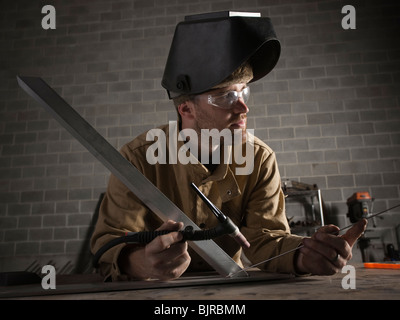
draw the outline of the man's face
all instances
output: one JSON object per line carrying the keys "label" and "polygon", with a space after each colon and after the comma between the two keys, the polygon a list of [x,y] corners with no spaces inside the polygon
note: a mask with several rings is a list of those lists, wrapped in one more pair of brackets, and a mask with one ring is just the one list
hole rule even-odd
{"label": "man's face", "polygon": [[[242,130],[242,137],[246,138],[247,118],[247,113],[249,110],[241,95],[243,91],[247,86],[246,84],[237,84],[227,87],[213,90],[201,95],[197,96],[194,101],[194,125],[193,129],[199,134],[201,133],[201,129],[216,129],[221,132],[224,129],[230,129],[233,135],[235,129]],[[216,97],[214,102],[217,104],[224,102],[224,95],[231,91],[235,91],[239,93],[239,99],[232,104],[230,108],[223,108],[209,103],[209,94],[212,98]]]}

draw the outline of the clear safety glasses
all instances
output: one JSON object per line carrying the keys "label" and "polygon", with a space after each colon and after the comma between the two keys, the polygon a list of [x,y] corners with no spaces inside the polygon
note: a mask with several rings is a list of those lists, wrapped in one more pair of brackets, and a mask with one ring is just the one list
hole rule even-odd
{"label": "clear safety glasses", "polygon": [[238,92],[239,91],[231,91],[213,95],[212,94],[208,94],[207,96],[207,100],[208,104],[217,107],[224,109],[231,109],[239,99],[240,98],[242,98],[244,103],[246,104],[248,102],[250,94],[250,89],[249,87],[245,87],[242,91]]}

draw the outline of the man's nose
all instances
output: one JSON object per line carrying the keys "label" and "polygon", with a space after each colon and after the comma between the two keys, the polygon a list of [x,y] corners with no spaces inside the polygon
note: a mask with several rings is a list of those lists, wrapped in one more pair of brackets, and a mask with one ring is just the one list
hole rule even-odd
{"label": "man's nose", "polygon": [[236,113],[248,113],[249,111],[249,109],[246,104],[241,97],[240,97],[235,104],[233,108],[233,111]]}

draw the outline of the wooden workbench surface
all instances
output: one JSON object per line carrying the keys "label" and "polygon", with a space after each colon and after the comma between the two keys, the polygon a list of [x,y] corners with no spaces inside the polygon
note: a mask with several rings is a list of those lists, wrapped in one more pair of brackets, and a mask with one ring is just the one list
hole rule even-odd
{"label": "wooden workbench surface", "polygon": [[199,300],[257,300],[318,299],[328,300],[332,299],[385,300],[400,299],[400,270],[374,269],[366,269],[361,265],[355,265],[355,276],[353,284],[356,289],[344,289],[343,286],[350,285],[349,274],[341,273],[331,276],[319,276],[299,277],[267,275],[256,271],[252,274],[252,279],[246,280],[226,281],[215,275],[174,280],[169,282],[152,282],[146,281],[111,283],[103,283],[96,275],[64,277],[57,281],[56,289],[43,290],[40,285],[15,286],[11,287],[0,287],[0,297],[4,299],[10,298],[15,299],[62,299],[75,300],[97,299],[108,300]]}

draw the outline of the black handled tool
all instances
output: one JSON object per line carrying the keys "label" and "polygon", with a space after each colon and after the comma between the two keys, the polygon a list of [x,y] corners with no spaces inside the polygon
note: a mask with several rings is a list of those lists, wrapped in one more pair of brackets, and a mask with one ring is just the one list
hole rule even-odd
{"label": "black handled tool", "polygon": [[248,248],[251,246],[247,240],[239,230],[239,228],[234,224],[230,218],[225,216],[222,211],[218,208],[200,191],[196,185],[192,181],[191,185],[192,187],[200,197],[207,205],[217,218],[222,226],[226,231],[225,233],[229,234],[232,237],[244,248]]}
{"label": "black handled tool", "polygon": [[[182,241],[197,241],[210,240],[218,237],[227,234],[234,238],[240,245],[246,248],[250,247],[249,243],[229,217],[227,217],[198,189],[194,183],[190,184],[201,198],[208,206],[220,222],[216,227],[205,230],[194,230],[192,226],[186,226],[184,230],[179,231],[183,237]],[[93,260],[93,265],[97,268],[99,260],[104,253],[113,247],[119,244],[124,243],[132,244],[135,243],[147,244],[159,236],[167,234],[174,231],[166,230],[161,230],[158,231],[127,232],[125,235],[112,240],[100,248],[95,254]]]}

